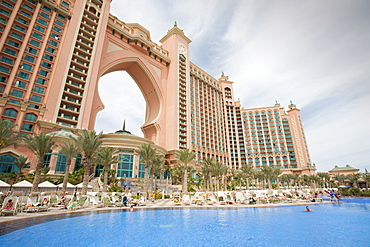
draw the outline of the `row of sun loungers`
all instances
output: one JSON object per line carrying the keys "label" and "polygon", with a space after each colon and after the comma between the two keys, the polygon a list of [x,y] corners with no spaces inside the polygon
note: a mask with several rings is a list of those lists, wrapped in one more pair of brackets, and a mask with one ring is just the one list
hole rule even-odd
{"label": "row of sun loungers", "polygon": [[[79,194],[71,195],[69,194],[65,195],[64,203],[61,203],[62,193],[60,192],[34,193],[24,196],[22,192],[14,192],[13,195],[9,196],[4,199],[2,208],[1,209],[1,215],[14,215],[19,212],[24,213],[44,212],[53,209],[62,209],[75,210],[93,207],[99,208],[100,207],[121,207],[126,204],[127,206],[133,205],[137,206],[146,204],[146,201],[142,198],[136,200],[130,197],[126,196],[127,200],[125,204],[123,200],[125,194],[119,193],[96,193],[92,192],[87,195],[77,195]],[[12,209],[6,209],[5,207],[9,201],[11,199],[13,204]]]}
{"label": "row of sun loungers", "polygon": [[193,204],[202,206],[203,205],[208,205],[217,204],[221,205],[238,204],[267,204],[288,203],[309,202],[313,201],[318,202],[322,202],[322,198],[318,197],[314,197],[314,192],[312,195],[312,191],[276,190],[253,190],[249,191],[229,191],[207,192],[197,192],[191,195],[183,195],[181,198],[180,193],[175,193],[173,197],[173,205],[189,205]]}

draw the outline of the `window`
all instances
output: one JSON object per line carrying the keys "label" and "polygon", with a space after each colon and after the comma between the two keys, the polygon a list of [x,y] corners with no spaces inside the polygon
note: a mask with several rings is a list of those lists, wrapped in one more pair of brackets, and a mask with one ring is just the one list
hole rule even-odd
{"label": "window", "polygon": [[58,18],[64,21],[67,19],[63,16],[64,15],[59,14],[58,13]]}
{"label": "window", "polygon": [[31,65],[24,63],[21,65],[21,68],[25,70],[30,71],[32,70],[32,65]]}
{"label": "window", "polygon": [[31,113],[27,113],[25,117],[25,120],[33,122],[36,122],[37,116],[36,115]]}
{"label": "window", "polygon": [[54,26],[53,29],[55,32],[60,33],[61,33],[62,29],[56,26]]}
{"label": "window", "polygon": [[27,18],[31,18],[31,15],[24,11],[20,11],[20,15],[21,14],[27,17]]}
{"label": "window", "polygon": [[45,6],[44,6],[41,8],[49,13],[53,12],[51,10],[51,9]]}
{"label": "window", "polygon": [[41,34],[34,32],[32,35],[32,37],[34,37],[40,40],[42,40],[42,36],[43,37]]}
{"label": "window", "polygon": [[0,76],[0,82],[1,82],[5,83],[6,81],[6,77],[2,76]]}
{"label": "window", "polygon": [[18,77],[25,79],[29,79],[29,74],[22,71],[20,71],[18,75]]}
{"label": "window", "polygon": [[66,170],[66,165],[67,157],[61,153],[58,153],[58,157],[57,159],[55,171],[58,172],[65,172]]}
{"label": "window", "polygon": [[18,113],[16,110],[12,109],[7,109],[5,110],[3,115],[6,116],[14,118],[16,118]]}
{"label": "window", "polygon": [[10,55],[16,56],[17,52],[16,54],[16,51],[6,48],[4,51],[6,53]]}
{"label": "window", "polygon": [[55,50],[54,48],[48,47],[47,47],[46,51],[50,53],[54,54]]}
{"label": "window", "polygon": [[28,23],[29,22],[21,18],[18,18],[15,20],[19,21],[19,22],[27,25]]}
{"label": "window", "polygon": [[35,49],[31,47],[29,47],[28,50],[29,53],[36,55],[38,50]]}
{"label": "window", "polygon": [[33,95],[32,94],[31,101],[39,103],[41,102],[42,98],[41,96]]}
{"label": "window", "polygon": [[49,44],[53,46],[58,47],[58,42],[57,42],[53,40],[49,40]]}
{"label": "window", "polygon": [[17,160],[16,158],[10,155],[4,155],[0,157],[0,173],[3,174],[5,173],[8,174],[15,172],[19,171],[18,170],[14,164],[12,163]]}
{"label": "window", "polygon": [[17,80],[14,84],[14,86],[21,88],[26,88],[27,84],[26,82],[21,81]]}
{"label": "window", "polygon": [[61,39],[60,38],[59,35],[55,34],[56,33],[51,33],[51,37],[57,40]]}
{"label": "window", "polygon": [[31,56],[27,55],[25,55],[24,59],[25,61],[34,62],[34,60],[35,58]]}
{"label": "window", "polygon": [[36,24],[35,29],[42,33],[44,33],[45,32],[45,28],[42,27],[38,25],[37,26]]}
{"label": "window", "polygon": [[28,108],[29,107],[30,108],[39,109],[39,106],[34,104],[29,104]]}
{"label": "window", "polygon": [[53,61],[53,59],[54,57],[48,54],[45,54],[44,59],[51,61]]}
{"label": "window", "polygon": [[10,4],[4,1],[2,1],[2,5],[3,5],[11,9],[14,7]]}
{"label": "window", "polygon": [[37,93],[43,94],[44,92],[44,88],[37,86],[35,86],[33,91]]}
{"label": "window", "polygon": [[37,78],[36,83],[41,85],[45,85],[46,83],[46,79],[41,78]]}
{"label": "window", "polygon": [[24,122],[22,129],[20,130],[27,131],[31,132],[33,129],[34,124],[33,126],[33,124],[25,123]]}
{"label": "window", "polygon": [[37,41],[32,39],[30,42],[30,44],[36,47],[39,47],[40,46],[40,42]]}
{"label": "window", "polygon": [[47,21],[44,20],[40,18],[36,21],[42,25],[46,26],[47,25]]}
{"label": "window", "polygon": [[67,8],[71,7],[70,6],[69,4],[63,1],[61,5]]}
{"label": "window", "polygon": [[23,8],[24,7],[28,10],[33,11],[34,9],[28,5],[27,4],[23,4]]}
{"label": "window", "polygon": [[49,20],[50,18],[50,16],[44,12],[42,12],[41,11],[40,16],[44,17],[44,18]]}
{"label": "window", "polygon": [[39,73],[41,75],[47,77],[49,72],[42,69],[41,69]]}
{"label": "window", "polygon": [[63,27],[64,27],[64,23],[58,20],[55,20],[55,23],[60,26]]}
{"label": "window", "polygon": [[25,28],[21,27],[17,25],[16,24],[14,28],[20,31],[25,32]]}
{"label": "window", "polygon": [[3,57],[2,56],[1,61],[8,64],[13,64],[13,59],[7,58],[8,57]]}
{"label": "window", "polygon": [[9,99],[9,101],[7,102],[20,105],[20,101],[18,100],[13,99]]}
{"label": "window", "polygon": [[51,64],[46,62],[42,62],[42,67],[49,69],[51,69]]}
{"label": "window", "polygon": [[0,67],[0,72],[9,73],[10,72],[10,68],[5,67],[1,66]]}
{"label": "window", "polygon": [[5,15],[8,16],[9,16],[9,12],[4,10],[5,9],[0,9],[0,13]]}
{"label": "window", "polygon": [[35,4],[37,3],[33,0],[26,0],[31,3]]}
{"label": "window", "polygon": [[134,157],[133,155],[123,154],[119,154],[119,161],[117,171],[117,177],[132,177],[133,165]]}
{"label": "window", "polygon": [[20,46],[20,44],[11,40],[8,40],[7,44],[8,42],[8,44],[17,48],[21,47]]}
{"label": "window", "polygon": [[7,20],[6,22],[6,19],[0,17],[0,23],[2,23],[6,24]]}
{"label": "window", "polygon": [[24,93],[25,92],[15,89],[14,88],[11,94],[13,96],[18,98],[22,98]]}

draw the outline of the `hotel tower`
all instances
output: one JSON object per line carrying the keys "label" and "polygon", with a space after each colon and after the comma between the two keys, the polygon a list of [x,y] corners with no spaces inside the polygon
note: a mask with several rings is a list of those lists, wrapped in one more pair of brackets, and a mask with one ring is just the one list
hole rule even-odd
{"label": "hotel tower", "polygon": [[[270,107],[244,109],[239,102],[234,99],[233,84],[223,73],[219,79],[215,78],[190,61],[189,45],[192,41],[175,24],[160,41],[160,45],[151,41],[150,32],[138,23],[125,23],[109,13],[112,0],[0,0],[0,113],[2,119],[7,119],[16,124],[22,134],[65,131],[75,132],[81,129],[94,129],[97,113],[105,108],[98,92],[99,78],[105,74],[116,71],[127,71],[135,81],[140,89],[146,102],[145,120],[141,128],[144,135],[141,141],[152,143],[160,149],[170,162],[175,150],[187,148],[196,153],[196,167],[202,159],[213,157],[232,169],[240,169],[245,163],[258,169],[264,166],[279,166],[287,173],[313,173],[315,168],[311,161],[299,111],[292,102],[286,110],[278,103]],[[3,157],[0,161],[1,173],[8,172],[12,169],[9,160],[15,159],[23,153],[27,155],[31,161],[31,171],[35,163],[33,156],[25,148],[1,150]],[[126,137],[130,136],[126,130],[115,134],[105,134],[105,144],[120,147],[126,155],[130,155],[135,145],[131,146],[131,151],[122,147],[126,142],[112,141],[120,138],[119,133]],[[63,172],[63,156],[58,154],[58,150],[53,150],[49,162],[51,173]],[[127,165],[128,177],[141,176],[139,172],[132,172]],[[137,157],[133,157],[132,164],[138,164]],[[59,168],[55,170],[55,164],[59,164]]]}

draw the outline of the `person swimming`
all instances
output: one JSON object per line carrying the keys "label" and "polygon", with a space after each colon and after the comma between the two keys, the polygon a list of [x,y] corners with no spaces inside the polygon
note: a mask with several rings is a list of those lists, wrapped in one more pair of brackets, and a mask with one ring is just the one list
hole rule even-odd
{"label": "person swimming", "polygon": [[313,211],[313,210],[308,207],[310,206],[306,206],[306,207],[304,211],[306,212]]}

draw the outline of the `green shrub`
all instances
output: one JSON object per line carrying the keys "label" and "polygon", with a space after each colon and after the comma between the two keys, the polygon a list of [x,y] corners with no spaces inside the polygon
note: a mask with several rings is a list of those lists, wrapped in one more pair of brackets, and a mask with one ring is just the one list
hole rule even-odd
{"label": "green shrub", "polygon": [[349,191],[351,195],[356,196],[360,195],[360,191],[361,193],[360,189],[356,188],[354,188],[354,187],[349,190]]}

